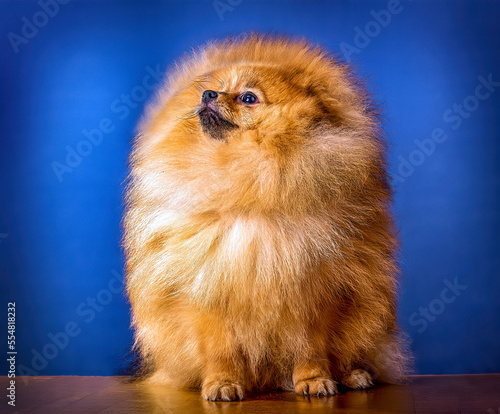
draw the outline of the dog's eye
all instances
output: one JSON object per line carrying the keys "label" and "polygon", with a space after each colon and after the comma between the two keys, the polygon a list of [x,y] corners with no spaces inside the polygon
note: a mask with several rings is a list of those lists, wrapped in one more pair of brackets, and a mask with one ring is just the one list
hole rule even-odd
{"label": "dog's eye", "polygon": [[255,104],[259,102],[257,96],[251,92],[246,92],[238,96],[238,101],[241,103],[246,105],[250,105]]}

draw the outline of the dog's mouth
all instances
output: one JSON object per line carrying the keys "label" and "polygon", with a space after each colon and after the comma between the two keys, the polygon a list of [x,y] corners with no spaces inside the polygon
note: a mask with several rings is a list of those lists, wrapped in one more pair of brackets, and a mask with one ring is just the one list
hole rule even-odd
{"label": "dog's mouth", "polygon": [[209,104],[202,104],[197,110],[196,112],[199,118],[202,129],[205,134],[211,138],[221,140],[225,140],[228,132],[238,127],[237,125],[230,121],[221,114],[217,107]]}

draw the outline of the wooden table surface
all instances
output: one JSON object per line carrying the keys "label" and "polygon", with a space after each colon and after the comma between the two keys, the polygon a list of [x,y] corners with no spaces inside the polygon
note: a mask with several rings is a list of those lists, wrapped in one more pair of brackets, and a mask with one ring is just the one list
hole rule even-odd
{"label": "wooden table surface", "polygon": [[480,375],[414,376],[410,378],[411,382],[405,385],[379,386],[367,391],[352,391],[332,397],[305,397],[286,392],[277,392],[254,395],[249,395],[242,402],[209,402],[202,400],[198,392],[180,391],[160,386],[146,387],[136,383],[128,383],[126,377],[81,377],[75,376],[33,377],[16,377],[16,407],[8,406],[5,395],[8,384],[8,377],[0,377],[0,384],[2,391],[0,413],[48,413],[52,414],[67,413],[73,414],[80,413],[179,413],[183,414],[200,413],[214,414],[249,413],[349,413],[363,414],[376,413],[473,413],[500,414],[500,374]]}

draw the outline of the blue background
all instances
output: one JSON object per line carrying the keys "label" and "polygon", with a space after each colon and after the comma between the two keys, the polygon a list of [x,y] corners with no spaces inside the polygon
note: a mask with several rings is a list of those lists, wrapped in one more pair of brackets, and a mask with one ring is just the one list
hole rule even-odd
{"label": "blue background", "polygon": [[[219,15],[211,0],[163,2],[74,1],[62,6],[28,42],[13,48],[8,33],[21,34],[25,21],[45,22],[37,2],[0,2],[0,24],[1,98],[0,205],[1,351],[4,356],[7,301],[16,301],[18,368],[39,374],[111,375],[118,372],[132,339],[127,300],[116,288],[116,275],[122,278],[123,261],[120,245],[123,182],[126,176],[126,161],[135,127],[146,101],[141,89],[149,68],[163,70],[186,51],[209,39],[250,30],[281,32],[303,36],[341,54],[349,46],[361,46],[343,56],[354,63],[361,74],[368,75],[376,95],[385,107],[387,135],[391,143],[391,161],[397,191],[395,207],[403,245],[401,253],[402,278],[399,310],[400,324],[408,333],[416,359],[416,372],[426,374],[500,372],[499,233],[500,85],[483,101],[472,98],[481,76],[500,83],[500,3],[490,1],[402,2],[386,27],[374,24],[374,12],[387,8],[387,1],[359,2],[295,1],[244,1]],[[95,130],[106,117],[113,126],[113,131],[103,133],[103,141],[58,178],[53,168],[53,162],[65,163],[69,146],[75,150],[85,137],[83,130]],[[471,110],[446,122],[445,113],[465,100]],[[123,95],[135,90],[128,113],[117,106]],[[442,128],[449,139],[431,146],[433,129]],[[360,43],[359,32],[366,29],[372,36]],[[427,145],[427,155],[419,150],[418,141]],[[70,337],[60,333],[69,325]],[[443,291],[449,285],[460,285],[453,290]],[[0,374],[6,374],[4,357]]]}

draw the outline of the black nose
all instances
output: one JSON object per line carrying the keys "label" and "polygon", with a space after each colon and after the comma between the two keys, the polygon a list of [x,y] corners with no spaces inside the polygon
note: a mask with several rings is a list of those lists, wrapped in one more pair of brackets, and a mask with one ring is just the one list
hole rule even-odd
{"label": "black nose", "polygon": [[216,99],[217,99],[218,95],[218,93],[212,90],[207,90],[203,92],[202,97],[202,101],[205,103],[207,103]]}

